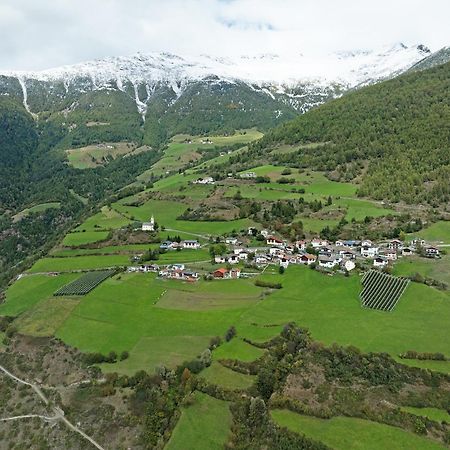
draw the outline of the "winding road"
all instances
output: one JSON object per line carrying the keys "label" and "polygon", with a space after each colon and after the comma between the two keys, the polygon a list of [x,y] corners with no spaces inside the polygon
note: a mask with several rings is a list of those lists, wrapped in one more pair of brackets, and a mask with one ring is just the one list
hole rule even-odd
{"label": "winding road", "polygon": [[[96,441],[70,422],[65,416],[63,410],[57,406],[53,406],[54,417],[43,416],[43,415],[32,414],[0,418],[0,422],[32,418],[40,418],[45,421],[49,422],[60,421],[64,422],[67,427],[81,435],[85,439],[89,441],[93,446],[100,450],[106,450],[105,448],[99,445]],[[0,364],[0,370],[7,376],[18,383],[31,387],[39,397],[43,401],[45,405],[49,405],[50,403],[48,399],[38,385],[26,381],[19,378],[13,374]]]}

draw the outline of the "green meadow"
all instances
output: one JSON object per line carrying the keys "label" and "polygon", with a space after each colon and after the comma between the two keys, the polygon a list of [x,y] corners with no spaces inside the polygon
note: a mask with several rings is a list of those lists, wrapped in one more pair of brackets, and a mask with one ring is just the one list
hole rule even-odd
{"label": "green meadow", "polygon": [[409,450],[415,449],[428,450],[442,450],[446,447],[430,439],[403,430],[399,428],[362,419],[345,417],[334,417],[330,419],[322,419],[302,415],[286,410],[273,410],[270,414],[276,423],[281,426],[325,444],[336,450],[378,450],[382,449]]}
{"label": "green meadow", "polygon": [[130,261],[130,257],[127,255],[90,255],[88,256],[67,257],[63,258],[55,257],[51,258],[49,257],[38,260],[29,270],[30,273],[51,272],[66,272],[76,270],[87,270],[129,265]]}
{"label": "green meadow", "polygon": [[450,286],[450,255],[445,255],[440,259],[429,259],[416,256],[401,259],[396,262],[394,266],[393,272],[395,275],[408,277],[418,273],[425,277],[428,277],[446,283]]}
{"label": "green meadow", "polygon": [[108,231],[88,231],[86,232],[76,232],[68,233],[64,238],[62,242],[63,245],[69,247],[75,247],[105,240],[108,238]]}
{"label": "green meadow", "polygon": [[[291,267],[282,275],[269,273],[260,277],[265,280],[281,282],[283,288],[263,296],[264,289],[255,286],[252,279],[243,280],[201,281],[194,284],[172,280],[160,280],[153,274],[120,274],[107,280],[80,300],[69,312],[62,307],[55,312],[55,302],[44,303],[59,287],[74,279],[79,274],[67,274],[55,276],[37,275],[23,277],[8,289],[5,303],[0,308],[0,314],[17,315],[30,310],[29,317],[44,317],[46,313],[55,315],[54,333],[66,342],[84,351],[119,352],[126,350],[130,352],[130,359],[104,368],[129,373],[139,369],[153,370],[158,364],[175,364],[196,356],[206,347],[212,336],[223,336],[231,324],[237,328],[237,337],[213,351],[214,360],[230,358],[251,361],[261,356],[264,351],[244,342],[244,337],[257,341],[264,341],[278,334],[285,323],[292,321],[310,329],[314,338],[327,344],[355,345],[365,351],[387,351],[395,357],[406,350],[450,354],[450,346],[446,332],[450,317],[449,294],[421,284],[411,283],[394,311],[390,313],[361,308],[358,296],[361,287],[359,277],[327,276],[303,267]],[[34,267],[35,271],[62,269],[60,265],[70,263],[73,270],[74,262],[87,261],[86,265],[96,265],[99,258],[103,266],[120,262],[116,258],[129,258],[124,255],[108,256],[87,256],[67,258],[46,258],[38,261]],[[422,366],[431,368],[433,361],[421,361]],[[33,330],[31,320],[26,320],[26,330]]]}
{"label": "green meadow", "polygon": [[130,224],[130,220],[125,217],[115,210],[111,208],[104,206],[100,212],[90,217],[75,229],[75,231],[90,232],[99,232],[97,231],[116,229],[124,227]]}
{"label": "green meadow", "polygon": [[176,426],[168,443],[165,447],[166,450],[219,450],[223,449],[230,433],[231,419],[228,403],[224,401],[216,399],[200,392],[196,392],[190,401],[193,403],[183,407],[181,416]]}
{"label": "green meadow", "polygon": [[[216,147],[223,147],[238,144],[245,144],[262,137],[262,133],[254,129],[236,131],[233,135],[225,136],[218,136],[214,135],[206,136],[200,136],[178,135],[174,136],[164,152],[164,156],[148,170],[137,178],[141,181],[147,181],[151,174],[160,175],[177,172],[191,162],[197,161],[202,158],[202,153],[212,150]],[[201,143],[209,139],[213,143]]]}
{"label": "green meadow", "polygon": [[35,213],[42,212],[48,209],[51,209],[60,208],[61,205],[60,202],[46,202],[48,203],[43,203],[35,205],[29,208],[27,208],[23,210],[17,214],[13,216],[13,221],[17,221],[29,215],[30,214]]}
{"label": "green meadow", "polygon": [[232,370],[223,366],[217,362],[213,362],[210,366],[202,371],[200,376],[209,382],[209,383],[218,385],[226,389],[232,390],[237,389],[243,390],[249,388],[256,380],[256,376],[247,375]]}
{"label": "green meadow", "polygon": [[450,244],[450,221],[439,221],[411,236],[413,237],[417,236],[429,241],[433,242],[446,244]]}
{"label": "green meadow", "polygon": [[195,235],[219,235],[248,228],[254,223],[248,219],[241,219],[226,221],[189,221],[176,219],[189,207],[189,204],[168,200],[149,200],[141,206],[129,206],[130,199],[124,199],[114,204],[114,208],[132,220],[147,221],[153,214],[157,223],[168,231],[173,230],[191,233]]}
{"label": "green meadow", "polygon": [[406,406],[401,408],[401,410],[418,416],[425,417],[431,420],[438,422],[445,422],[450,424],[450,416],[449,412],[441,409],[435,408],[424,408],[410,407]]}
{"label": "green meadow", "polygon": [[30,275],[24,276],[9,287],[6,293],[6,301],[0,305],[0,315],[9,316],[16,316],[30,309],[43,300],[53,295],[56,290],[80,276],[80,274],[74,274],[62,274],[57,276],[45,275]]}

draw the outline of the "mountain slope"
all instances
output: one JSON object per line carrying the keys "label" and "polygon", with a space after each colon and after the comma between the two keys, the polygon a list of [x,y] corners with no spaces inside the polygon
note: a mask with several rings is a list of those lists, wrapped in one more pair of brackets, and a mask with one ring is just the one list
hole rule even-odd
{"label": "mountain slope", "polygon": [[427,202],[436,205],[449,202],[450,198],[450,89],[450,63],[427,70],[410,74],[353,92],[339,99],[330,102],[266,134],[253,148],[253,152],[264,154],[270,149],[283,143],[292,145],[314,143],[322,143],[320,146],[301,147],[296,151],[283,156],[271,156],[282,163],[328,171],[335,179],[350,180],[362,174],[362,183],[359,189],[359,194],[377,199],[413,203]]}
{"label": "mountain slope", "polygon": [[[129,57],[114,57],[38,72],[11,72],[0,74],[0,93],[22,101],[26,109],[36,117],[57,122],[63,127],[67,136],[60,146],[67,147],[100,141],[105,134],[114,134],[109,140],[131,140],[144,139],[144,143],[158,145],[167,137],[179,132],[225,132],[232,129],[256,126],[263,129],[278,125],[354,87],[371,83],[400,74],[429,55],[430,51],[424,46],[406,47],[402,43],[377,51],[346,52],[319,57],[312,57],[299,54],[243,56],[223,58],[202,55],[183,58],[172,54],[139,54]],[[144,129],[137,132],[145,121]]]}

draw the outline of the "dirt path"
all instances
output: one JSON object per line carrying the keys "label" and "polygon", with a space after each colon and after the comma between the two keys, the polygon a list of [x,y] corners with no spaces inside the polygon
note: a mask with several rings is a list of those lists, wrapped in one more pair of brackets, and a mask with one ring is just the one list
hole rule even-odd
{"label": "dirt path", "polygon": [[[1,421],[17,420],[35,417],[38,417],[46,421],[55,421],[60,420],[66,424],[70,429],[76,432],[91,443],[95,447],[100,450],[106,450],[101,446],[92,438],[86,434],[80,429],[76,426],[71,423],[65,416],[63,410],[57,406],[53,406],[53,410],[55,414],[54,417],[50,417],[30,414],[31,415],[27,415],[8,417],[0,420]],[[16,382],[31,387],[45,404],[45,405],[49,405],[49,401],[38,385],[26,381],[19,378],[10,372],[4,367],[0,365],[0,370],[6,375]]]}

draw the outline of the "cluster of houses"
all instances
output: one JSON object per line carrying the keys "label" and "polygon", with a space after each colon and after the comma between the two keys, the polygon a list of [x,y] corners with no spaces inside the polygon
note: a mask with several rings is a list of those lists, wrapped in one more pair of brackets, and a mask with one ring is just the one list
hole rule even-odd
{"label": "cluster of houses", "polygon": [[161,243],[159,247],[162,250],[167,250],[165,251],[183,249],[198,250],[201,246],[201,244],[196,240],[184,240],[179,242],[166,240]]}
{"label": "cluster of houses", "polygon": [[[391,261],[395,261],[399,256],[410,256],[422,249],[426,257],[435,258],[440,256],[439,249],[432,246],[428,246],[423,239],[414,239],[407,247],[402,241],[395,239],[385,243],[377,244],[369,240],[338,240],[333,244],[324,239],[316,238],[309,241],[301,240],[291,244],[275,236],[267,235],[266,244],[270,247],[265,255],[255,255],[254,261],[257,265],[276,262],[285,267],[291,264],[305,264],[309,265],[315,263],[320,267],[331,269],[339,266],[349,272],[356,267],[355,260],[373,260],[373,266],[380,268],[386,267]],[[314,254],[306,252],[309,249],[314,249]]]}

